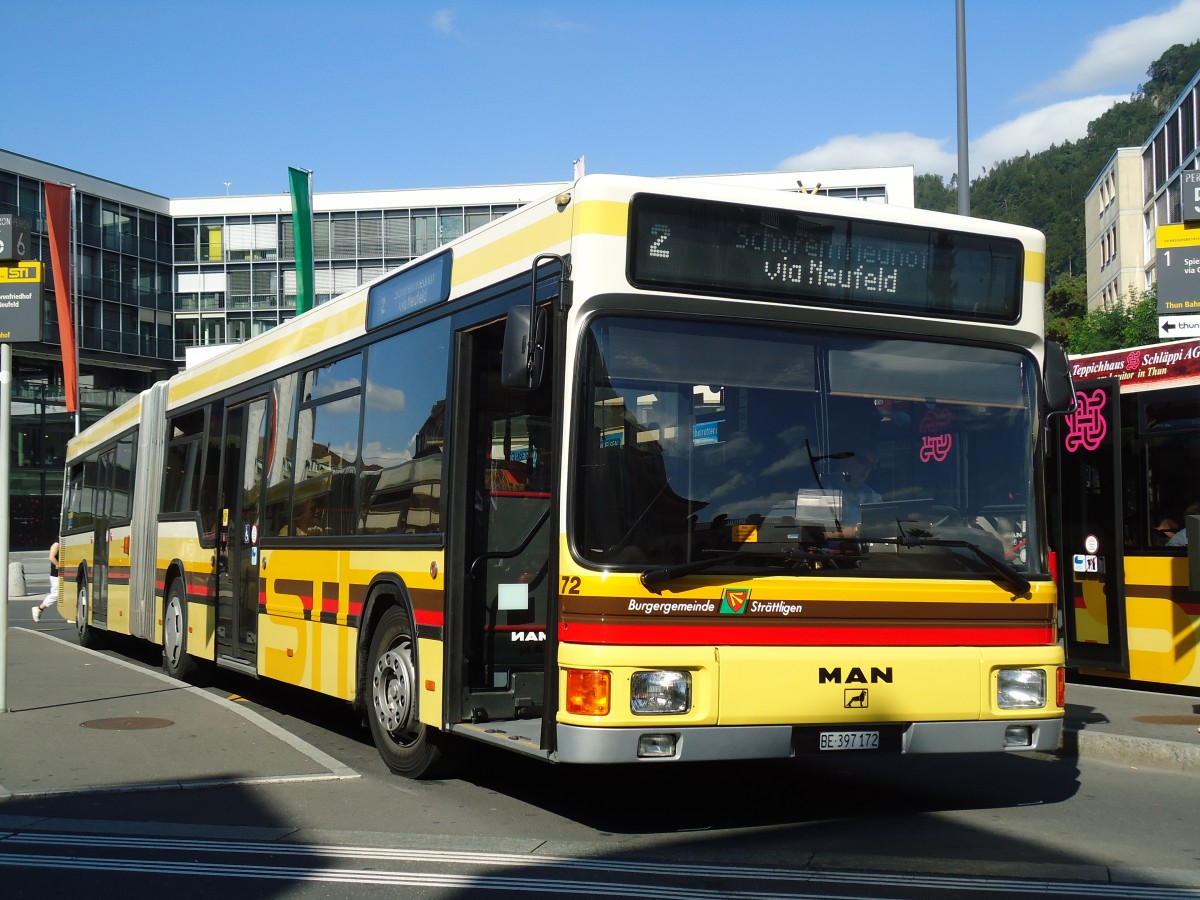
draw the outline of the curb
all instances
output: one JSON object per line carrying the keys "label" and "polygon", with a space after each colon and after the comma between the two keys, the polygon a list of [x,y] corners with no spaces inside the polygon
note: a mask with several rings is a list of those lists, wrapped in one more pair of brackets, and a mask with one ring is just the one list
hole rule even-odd
{"label": "curb", "polygon": [[1102,760],[1189,772],[1200,772],[1200,746],[1186,743],[1103,733],[1095,731],[1077,730],[1064,730],[1058,755]]}

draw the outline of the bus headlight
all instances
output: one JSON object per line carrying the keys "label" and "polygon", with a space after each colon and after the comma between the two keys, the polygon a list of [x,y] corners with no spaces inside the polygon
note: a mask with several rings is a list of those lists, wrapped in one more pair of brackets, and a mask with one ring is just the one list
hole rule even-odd
{"label": "bus headlight", "polygon": [[997,676],[997,704],[1000,709],[1010,710],[1015,709],[1038,709],[1046,707],[1046,675],[1043,669],[1000,669]]}
{"label": "bus headlight", "polygon": [[638,715],[679,714],[689,712],[691,704],[691,688],[690,673],[683,671],[666,671],[637,671],[631,676],[630,695],[631,712]]}

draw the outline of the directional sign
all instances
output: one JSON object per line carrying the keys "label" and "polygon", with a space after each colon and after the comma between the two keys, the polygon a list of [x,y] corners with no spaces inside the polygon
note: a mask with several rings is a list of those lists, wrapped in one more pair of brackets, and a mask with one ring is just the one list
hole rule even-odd
{"label": "directional sign", "polygon": [[1158,311],[1160,316],[1177,316],[1200,313],[1200,227],[1181,224],[1158,226],[1156,236],[1156,268]]}
{"label": "directional sign", "polygon": [[0,264],[0,343],[19,342],[36,342],[42,339],[43,303],[42,283],[43,279],[43,263],[35,261],[8,265]]}
{"label": "directional sign", "polygon": [[1190,314],[1175,316],[1159,316],[1159,337],[1166,339],[1191,338],[1200,336],[1200,315]]}

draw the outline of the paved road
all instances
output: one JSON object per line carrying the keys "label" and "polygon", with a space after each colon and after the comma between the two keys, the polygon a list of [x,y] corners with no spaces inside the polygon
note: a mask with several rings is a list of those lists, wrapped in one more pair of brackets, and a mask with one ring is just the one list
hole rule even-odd
{"label": "paved road", "polygon": [[[816,759],[799,764],[571,769],[483,751],[462,779],[414,783],[391,777],[344,706],[299,691],[229,676],[211,690],[195,689],[161,676],[152,647],[127,643],[118,655],[86,652],[71,642],[73,627],[49,618],[33,628],[24,600],[10,603],[10,712],[0,716],[0,784],[9,796],[0,806],[0,860],[17,886],[115,896],[136,883],[187,897],[190,874],[210,897],[218,880],[236,895],[339,896],[332,884],[354,885],[355,897],[389,890],[430,897],[538,892],[585,896],[596,883],[610,896],[731,896],[975,897],[1033,892],[1043,896],[1200,897],[1196,806],[1200,777],[1173,758],[1119,762],[1090,755]],[[1161,736],[1187,738],[1198,698],[1168,698],[1179,716],[1146,715],[1147,697],[1121,708],[1110,689],[1087,686],[1073,713],[1079,727],[1151,734],[1112,734],[1139,744],[1189,744]]]}

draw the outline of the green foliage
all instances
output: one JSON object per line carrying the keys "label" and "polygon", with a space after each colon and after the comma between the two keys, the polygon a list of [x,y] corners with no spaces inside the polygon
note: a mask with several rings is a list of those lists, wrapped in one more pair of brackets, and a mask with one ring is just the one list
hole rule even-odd
{"label": "green foliage", "polygon": [[956,186],[945,184],[941,176],[936,174],[922,174],[916,176],[914,180],[915,204],[917,208],[953,213],[957,211],[958,202]]}
{"label": "green foliage", "polygon": [[1058,278],[1047,292],[1045,300],[1046,336],[1064,345],[1068,344],[1071,332],[1079,320],[1083,318],[1087,311],[1087,296],[1086,277],[1082,275],[1063,275]]}
{"label": "green foliage", "polygon": [[1141,297],[1137,298],[1134,291],[1130,291],[1128,324],[1121,346],[1126,347],[1140,346],[1161,341],[1159,334],[1159,317],[1156,287],[1142,293]]}
{"label": "green foliage", "polygon": [[1150,100],[1162,112],[1168,109],[1194,75],[1198,67],[1197,43],[1188,45],[1176,44],[1167,49],[1158,59],[1151,63],[1147,71],[1150,81],[1140,87],[1138,94]]}
{"label": "green foliage", "polygon": [[1078,354],[1101,352],[1159,342],[1157,300],[1154,290],[1139,292],[1131,288],[1127,297],[1112,306],[1095,309],[1089,312],[1073,327],[1064,343],[1069,353]]}

